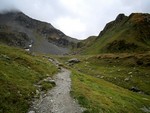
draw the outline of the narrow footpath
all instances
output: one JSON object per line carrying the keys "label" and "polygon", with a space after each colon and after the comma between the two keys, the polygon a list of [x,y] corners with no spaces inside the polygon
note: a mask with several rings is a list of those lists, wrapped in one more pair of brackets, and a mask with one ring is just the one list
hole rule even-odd
{"label": "narrow footpath", "polygon": [[84,111],[74,99],[70,96],[71,84],[71,77],[70,79],[71,72],[69,70],[62,68],[61,67],[61,71],[58,74],[54,76],[54,78],[56,85],[55,87],[47,92],[46,96],[41,96],[40,99],[39,99],[34,102],[33,103],[31,110],[27,113],[82,113]]}

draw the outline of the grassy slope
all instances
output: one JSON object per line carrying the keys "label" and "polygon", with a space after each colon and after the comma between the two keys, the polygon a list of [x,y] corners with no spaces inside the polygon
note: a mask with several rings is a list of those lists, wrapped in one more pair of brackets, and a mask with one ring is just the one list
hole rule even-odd
{"label": "grassy slope", "polygon": [[[33,85],[35,84],[40,80],[48,76],[52,76],[57,70],[55,66],[50,63],[45,59],[39,56],[32,56],[28,53],[23,50],[11,47],[6,46],[4,45],[0,45],[0,112],[5,113],[26,113],[29,106],[29,102],[35,93],[36,87]],[[51,86],[53,85],[48,85]]]}
{"label": "grassy slope", "polygon": [[105,81],[101,79],[98,79],[88,75],[74,71],[72,77],[72,92],[71,92],[74,97],[74,98],[78,99],[79,102],[82,106],[87,108],[86,113],[140,113],[144,112],[140,109],[144,108],[144,107],[149,109],[150,103],[150,97],[145,95],[142,95],[135,93],[129,91],[120,87]]}
{"label": "grassy slope", "polygon": [[[147,25],[149,24],[146,20],[145,22],[145,18],[148,18],[143,14],[144,15],[136,14],[129,18],[129,17],[117,24],[116,24],[112,27],[106,30],[106,31],[103,36],[98,36],[96,40],[93,42],[92,42],[90,47],[84,47],[83,51],[80,52],[83,54],[93,54],[115,52],[125,52],[142,51],[146,50],[144,51],[150,50],[150,41],[149,37],[150,33],[150,27]],[[123,46],[122,43],[120,48],[119,41],[123,41],[121,40],[125,41],[125,43]],[[114,45],[114,41],[118,41],[115,43]],[[135,45],[136,45],[136,47],[132,46]]]}
{"label": "grassy slope", "polygon": [[[72,66],[73,70],[72,79],[72,90],[71,94],[78,100],[80,104],[87,108],[86,112],[95,113],[103,112],[106,113],[143,113],[142,108],[149,109],[150,105],[150,95],[149,97],[150,92],[149,88],[150,84],[150,77],[150,73],[148,65],[150,56],[146,54],[120,54],[116,55],[112,54],[103,54],[105,55],[93,56],[74,56],[78,58],[82,61],[81,62]],[[146,95],[132,92],[127,90],[133,86],[137,87],[145,93],[148,95]],[[63,62],[65,62],[73,56],[66,56],[67,57],[60,57],[59,60]],[[136,60],[139,61],[143,61],[143,65],[137,65]],[[130,77],[129,81],[125,81],[125,78],[127,78]],[[133,57],[138,56],[135,58]],[[103,79],[100,78],[103,77]]]}
{"label": "grassy slope", "polygon": [[[143,55],[143,54],[121,54],[115,55],[111,54],[105,55],[100,55],[96,57],[91,57],[87,59],[87,58],[82,60],[84,61],[80,63],[73,66],[75,68],[79,70],[84,73],[94,76],[98,78],[102,78],[108,81],[125,88],[130,89],[132,86],[137,87],[142,91],[146,93],[146,94],[150,94],[150,88],[149,90],[150,82],[150,69],[149,65],[150,61],[150,55],[148,54]],[[125,79],[129,79],[130,80],[125,80]],[[139,64],[142,63],[142,65]],[[119,59],[116,59],[117,58]]]}

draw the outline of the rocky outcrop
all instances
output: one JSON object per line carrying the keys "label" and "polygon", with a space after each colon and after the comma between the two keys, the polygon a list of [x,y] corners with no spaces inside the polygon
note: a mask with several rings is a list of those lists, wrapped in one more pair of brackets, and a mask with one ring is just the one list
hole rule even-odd
{"label": "rocky outcrop", "polygon": [[126,14],[120,14],[116,17],[115,22],[117,23],[125,19],[126,18],[128,17],[124,15]]}
{"label": "rocky outcrop", "polygon": [[24,34],[26,33],[20,32],[14,32],[16,33],[10,32],[0,32],[0,42],[4,43],[11,46],[11,45],[19,47],[26,48],[31,42],[31,41],[28,36],[29,35]]}

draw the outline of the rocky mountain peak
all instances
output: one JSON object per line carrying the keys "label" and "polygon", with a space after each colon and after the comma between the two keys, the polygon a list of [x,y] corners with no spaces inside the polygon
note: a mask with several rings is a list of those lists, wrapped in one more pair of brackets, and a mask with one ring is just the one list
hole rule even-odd
{"label": "rocky mountain peak", "polygon": [[122,13],[120,14],[116,17],[115,21],[118,22],[122,21],[123,19],[127,17],[128,16],[124,16],[126,15]]}
{"label": "rocky mountain peak", "polygon": [[115,20],[108,23],[106,25],[102,31],[100,32],[99,36],[101,36],[110,29],[118,25],[120,24],[118,23],[120,23],[126,19],[127,18],[129,17],[125,16],[126,15],[122,13],[118,15]]}

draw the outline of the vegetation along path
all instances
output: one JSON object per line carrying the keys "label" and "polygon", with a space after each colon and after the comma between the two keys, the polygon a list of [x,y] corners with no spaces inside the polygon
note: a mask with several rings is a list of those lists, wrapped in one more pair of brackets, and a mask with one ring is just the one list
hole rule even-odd
{"label": "vegetation along path", "polygon": [[48,91],[48,92],[45,97],[40,98],[37,102],[34,102],[33,108],[34,109],[28,112],[30,113],[61,113],[82,113],[83,111],[83,110],[70,95],[71,85],[71,80],[70,76],[71,72],[69,70],[62,68],[61,67],[61,72],[57,74],[54,78],[56,85],[52,90]]}

